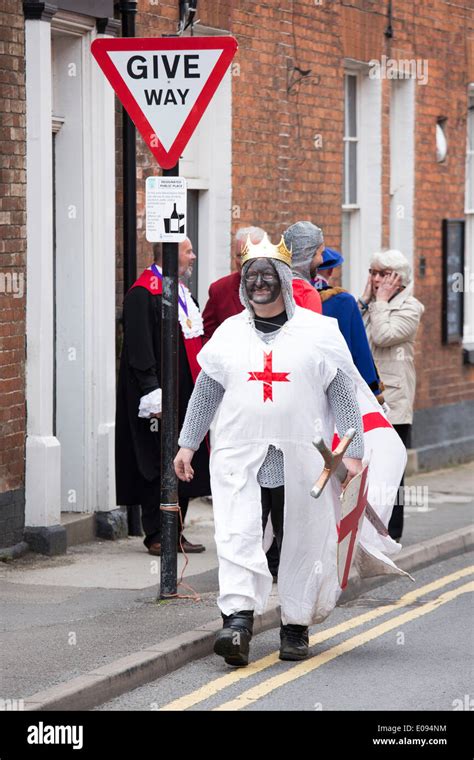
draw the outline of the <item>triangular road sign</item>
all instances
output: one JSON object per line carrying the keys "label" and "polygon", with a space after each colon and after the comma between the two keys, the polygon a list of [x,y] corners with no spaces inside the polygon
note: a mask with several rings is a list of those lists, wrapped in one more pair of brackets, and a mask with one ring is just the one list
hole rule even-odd
{"label": "triangular road sign", "polygon": [[92,44],[92,53],[146,143],[162,167],[168,169],[176,164],[223,77],[237,49],[237,41],[232,37],[193,37],[96,39]]}

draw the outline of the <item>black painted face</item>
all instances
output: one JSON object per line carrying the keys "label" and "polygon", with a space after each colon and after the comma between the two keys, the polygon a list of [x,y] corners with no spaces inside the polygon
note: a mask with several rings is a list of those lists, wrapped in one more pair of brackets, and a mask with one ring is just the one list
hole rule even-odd
{"label": "black painted face", "polygon": [[259,304],[269,304],[275,302],[281,291],[281,283],[277,271],[269,259],[263,258],[258,258],[249,267],[245,275],[244,282],[249,301]]}

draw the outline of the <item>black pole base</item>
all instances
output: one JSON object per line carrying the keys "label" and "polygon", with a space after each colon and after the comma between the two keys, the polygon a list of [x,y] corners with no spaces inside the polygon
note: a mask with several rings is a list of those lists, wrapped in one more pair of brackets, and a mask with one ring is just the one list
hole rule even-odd
{"label": "black pole base", "polygon": [[132,505],[127,507],[128,535],[141,537],[143,534],[141,519],[141,512],[140,505]]}
{"label": "black pole base", "polygon": [[160,588],[159,599],[174,598],[177,593],[177,556],[178,534],[178,504],[175,505],[162,505],[161,510],[161,543],[162,547],[161,558],[161,565]]}

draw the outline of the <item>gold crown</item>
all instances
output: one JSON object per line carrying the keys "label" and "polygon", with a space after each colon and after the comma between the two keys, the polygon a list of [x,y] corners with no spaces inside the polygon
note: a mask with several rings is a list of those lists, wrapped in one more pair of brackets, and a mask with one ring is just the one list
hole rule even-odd
{"label": "gold crown", "polygon": [[278,245],[272,244],[265,232],[263,239],[257,244],[253,244],[249,234],[241,252],[241,262],[243,266],[247,261],[259,258],[270,258],[280,260],[291,268],[292,252],[286,246],[282,235]]}

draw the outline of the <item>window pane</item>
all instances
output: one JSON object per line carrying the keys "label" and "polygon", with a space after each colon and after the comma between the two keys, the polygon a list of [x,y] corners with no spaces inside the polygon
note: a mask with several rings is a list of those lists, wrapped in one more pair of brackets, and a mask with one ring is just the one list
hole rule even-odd
{"label": "window pane", "polygon": [[351,212],[342,212],[342,231],[341,250],[345,259],[345,263],[342,269],[342,286],[349,290],[350,290],[350,282],[351,260],[350,256],[351,246],[350,225],[351,219]]}
{"label": "window pane", "polygon": [[469,101],[468,115],[467,124],[468,146],[468,151],[474,151],[474,98],[470,98]]}
{"label": "window pane", "polygon": [[348,168],[348,198],[347,203],[353,204],[357,203],[357,142],[347,142],[348,156],[348,160],[347,164]]}
{"label": "window pane", "polygon": [[466,210],[470,211],[474,211],[474,153],[467,154],[466,175]]}
{"label": "window pane", "polygon": [[357,86],[357,80],[356,76],[350,75],[346,75],[346,91],[345,114],[345,136],[353,137],[357,137],[357,120],[356,116],[357,112],[356,108]]}

